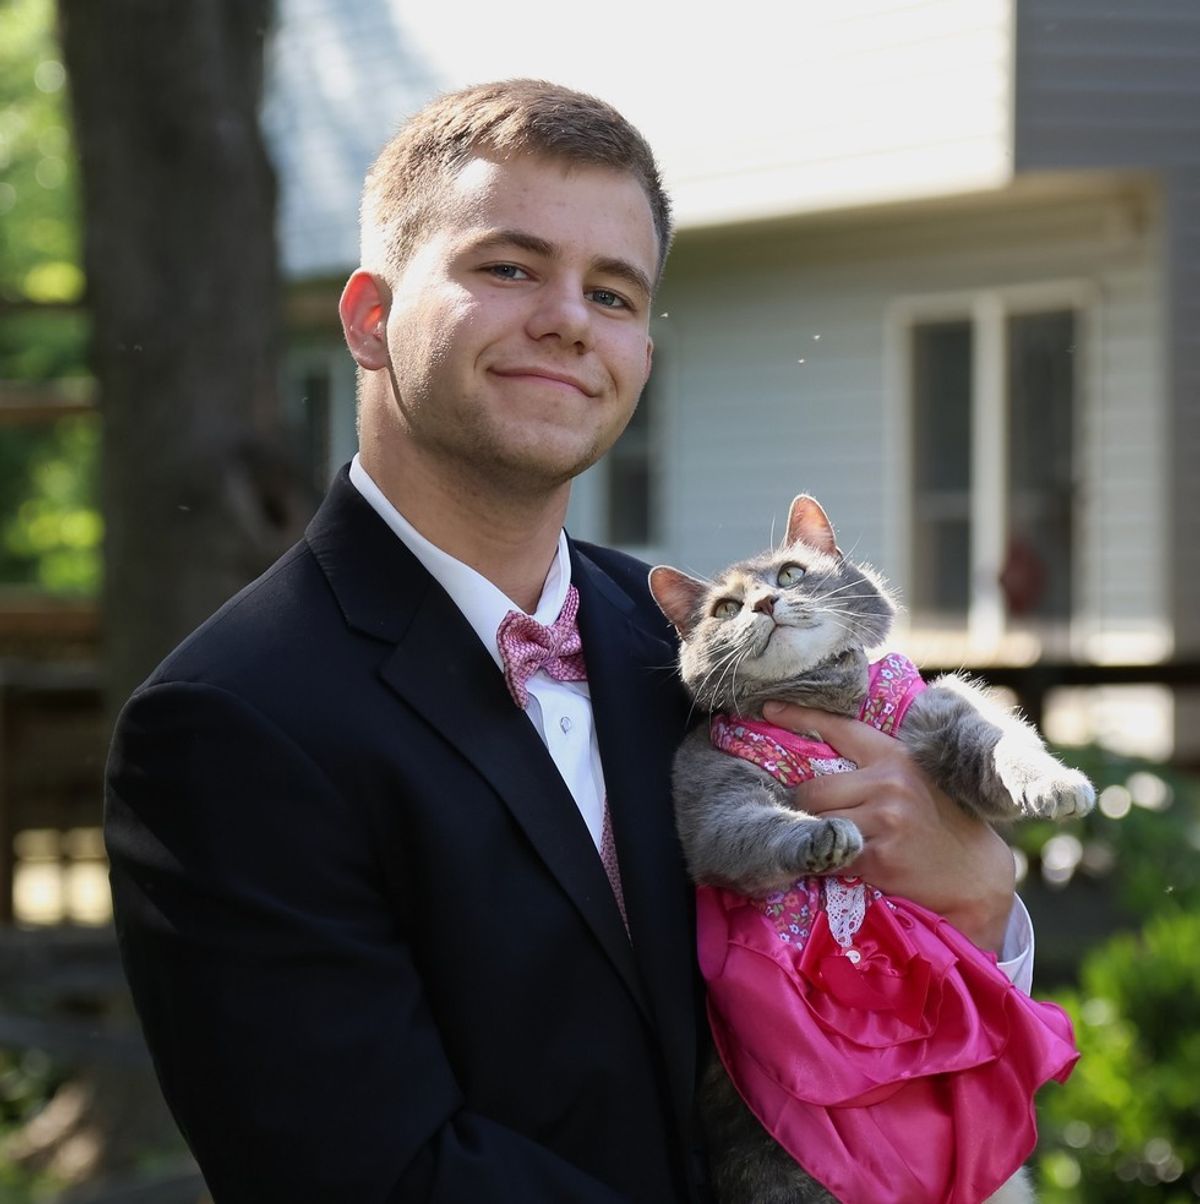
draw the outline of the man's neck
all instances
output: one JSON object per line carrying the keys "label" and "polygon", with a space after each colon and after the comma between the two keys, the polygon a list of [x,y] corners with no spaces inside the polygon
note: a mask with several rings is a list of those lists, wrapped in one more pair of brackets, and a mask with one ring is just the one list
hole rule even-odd
{"label": "man's neck", "polygon": [[477,571],[526,612],[535,611],[556,552],[569,496],[569,482],[546,495],[515,495],[477,479],[463,480],[441,463],[431,464],[419,455],[396,454],[395,448],[364,438],[360,453],[361,464],[391,504],[431,543]]}

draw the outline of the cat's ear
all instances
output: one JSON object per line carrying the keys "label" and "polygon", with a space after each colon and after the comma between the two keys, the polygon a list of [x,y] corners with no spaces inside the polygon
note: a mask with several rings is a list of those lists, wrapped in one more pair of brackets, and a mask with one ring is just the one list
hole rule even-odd
{"label": "cat's ear", "polygon": [[657,604],[682,637],[686,637],[693,624],[697,606],[709,588],[709,584],[671,567],[661,565],[653,568],[649,575],[649,587]]}
{"label": "cat's ear", "polygon": [[811,495],[802,494],[795,498],[790,506],[785,547],[800,542],[840,559],[844,556],[837,546],[833,528],[824,510]]}

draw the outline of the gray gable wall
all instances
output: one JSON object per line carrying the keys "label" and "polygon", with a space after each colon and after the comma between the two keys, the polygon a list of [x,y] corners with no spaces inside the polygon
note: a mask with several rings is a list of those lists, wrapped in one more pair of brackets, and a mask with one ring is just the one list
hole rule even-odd
{"label": "gray gable wall", "polygon": [[[1162,173],[1165,217],[1161,264],[1163,322],[1159,336],[1165,371],[1166,415],[1162,472],[1141,485],[1165,498],[1163,575],[1177,656],[1200,654],[1200,453],[1200,5],[1193,0],[1141,0],[1136,4],[1098,4],[1082,0],[1018,0],[1016,72],[1015,159],[1018,171],[1057,167],[1152,167]],[[1194,758],[1200,749],[1200,690],[1176,693],[1177,751]]]}
{"label": "gray gable wall", "polygon": [[379,149],[401,121],[443,87],[422,56],[414,53],[392,6],[385,0],[279,0],[279,11],[268,54],[267,93],[263,119],[279,180],[279,237],[285,275],[293,281],[343,274],[358,261],[356,219],[361,181]]}

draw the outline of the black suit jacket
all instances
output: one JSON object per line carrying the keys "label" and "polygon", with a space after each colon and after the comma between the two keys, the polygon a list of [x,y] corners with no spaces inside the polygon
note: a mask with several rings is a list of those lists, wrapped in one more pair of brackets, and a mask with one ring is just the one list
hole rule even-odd
{"label": "black suit jacket", "polygon": [[507,694],[501,674],[456,607],[341,474],[301,543],[191,636],[131,698],[118,724],[109,766],[106,825],[118,930],[125,966],[166,1097],[205,1174],[216,1202],[531,1201],[666,1201],[696,1197],[700,1173],[691,1127],[700,995],[694,974],[691,902],[669,806],[669,763],[687,719],[669,632],[646,591],[645,566],[609,550],[572,545],[581,630],[632,939],[627,936],[595,848],[575,805],[532,725]]}

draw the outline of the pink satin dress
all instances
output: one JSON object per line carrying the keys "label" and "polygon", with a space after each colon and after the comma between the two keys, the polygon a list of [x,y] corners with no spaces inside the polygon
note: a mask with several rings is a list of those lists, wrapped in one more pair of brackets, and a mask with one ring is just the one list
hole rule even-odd
{"label": "pink satin dress", "polygon": [[[775,1139],[843,1204],[980,1204],[1016,1172],[1037,1144],[1033,1095],[1048,1079],[1065,1080],[1078,1056],[1069,1019],[1057,1005],[1032,1000],[1010,982],[991,953],[981,951],[944,919],[909,900],[887,896],[854,877],[808,877],[767,898],[749,898],[721,888],[701,887],[697,893],[699,962],[708,986],[709,1018],[718,1054],[742,1098]],[[720,715],[712,720],[713,745],[761,765],[786,785],[855,768],[830,747],[761,722]],[[908,659],[891,653],[871,666],[870,687],[859,718],[892,735],[924,683]]]}

